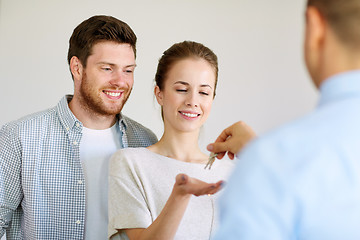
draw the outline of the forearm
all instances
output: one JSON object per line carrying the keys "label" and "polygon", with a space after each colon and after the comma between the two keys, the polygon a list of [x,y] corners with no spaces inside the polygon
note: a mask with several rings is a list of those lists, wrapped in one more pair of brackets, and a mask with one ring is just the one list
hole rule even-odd
{"label": "forearm", "polygon": [[149,227],[145,229],[127,230],[126,231],[130,240],[145,240],[152,239],[163,240],[161,239],[168,240],[173,239],[176,233],[184,214],[190,200],[191,194],[182,195],[177,193],[173,188],[173,190],[163,209],[159,215],[153,223]]}
{"label": "forearm", "polygon": [[218,181],[217,183],[207,183],[197,179],[189,177],[184,174],[178,174],[172,192],[163,209],[155,221],[146,229],[129,229],[125,230],[130,240],[146,240],[150,239],[165,240],[173,239],[176,233],[192,195],[199,196],[207,194],[214,194],[221,189],[222,181]]}

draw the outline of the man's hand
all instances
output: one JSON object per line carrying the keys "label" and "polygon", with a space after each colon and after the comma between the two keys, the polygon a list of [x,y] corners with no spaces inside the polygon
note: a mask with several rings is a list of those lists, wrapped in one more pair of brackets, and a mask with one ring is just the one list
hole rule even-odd
{"label": "man's hand", "polygon": [[239,121],[222,131],[222,132],[216,140],[215,143],[209,144],[207,147],[208,150],[215,153],[218,153],[217,158],[222,159],[227,152],[230,159],[234,159],[235,154],[236,154],[250,141],[256,136],[254,131],[248,125],[241,121]]}

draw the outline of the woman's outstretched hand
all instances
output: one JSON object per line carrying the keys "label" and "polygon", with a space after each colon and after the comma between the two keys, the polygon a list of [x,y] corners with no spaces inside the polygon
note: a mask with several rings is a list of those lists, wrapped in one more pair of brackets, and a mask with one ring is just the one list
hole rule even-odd
{"label": "woman's outstretched hand", "polygon": [[207,194],[214,194],[219,191],[222,187],[224,183],[224,181],[219,181],[215,183],[207,183],[198,179],[187,176],[189,175],[183,174],[178,174],[176,177],[176,181],[173,190],[176,193],[183,196],[188,195],[192,195],[199,196]]}
{"label": "woman's outstretched hand", "polygon": [[207,194],[214,194],[220,190],[223,184],[223,180],[216,183],[207,183],[195,178],[190,177],[185,174],[178,174],[176,177],[176,181],[174,185],[173,190],[169,198],[160,214],[152,224],[146,229],[142,228],[124,229],[130,240],[144,240],[155,239],[164,240],[173,239],[175,235],[185,211],[190,200],[191,195],[199,196]]}

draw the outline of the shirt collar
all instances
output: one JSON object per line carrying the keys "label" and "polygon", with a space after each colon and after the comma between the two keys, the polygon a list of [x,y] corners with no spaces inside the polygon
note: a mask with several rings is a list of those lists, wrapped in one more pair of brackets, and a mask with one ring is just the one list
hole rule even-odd
{"label": "shirt collar", "polygon": [[57,110],[59,115],[59,118],[65,129],[68,131],[74,127],[78,127],[81,130],[82,123],[77,119],[71,111],[68,105],[68,104],[71,100],[73,96],[71,95],[65,95],[60,101],[57,106]]}
{"label": "shirt collar", "polygon": [[[82,123],[76,118],[70,109],[68,104],[71,100],[73,97],[73,95],[65,95],[60,101],[57,106],[57,110],[59,115],[60,120],[66,130],[68,131],[71,129],[75,128],[80,131],[81,131],[82,127]],[[117,117],[119,124],[119,128],[122,133],[125,133],[128,124],[125,116],[123,116],[120,112]]]}
{"label": "shirt collar", "polygon": [[119,113],[117,117],[118,117],[119,127],[121,132],[124,133],[125,133],[126,129],[128,124],[126,118],[123,114]]}
{"label": "shirt collar", "polygon": [[343,73],[337,74],[327,79],[323,83],[320,87],[320,92],[321,94],[318,106],[320,107],[334,101],[338,101],[339,99],[343,99],[355,96],[360,97],[360,70],[353,70],[355,71],[350,71]]}

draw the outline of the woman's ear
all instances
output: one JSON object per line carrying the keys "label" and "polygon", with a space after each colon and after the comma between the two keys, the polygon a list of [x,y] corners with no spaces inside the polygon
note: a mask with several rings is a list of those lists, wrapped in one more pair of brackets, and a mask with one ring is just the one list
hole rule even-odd
{"label": "woman's ear", "polygon": [[70,61],[70,68],[74,81],[80,80],[82,79],[83,71],[83,67],[79,59],[75,56],[73,56]]}
{"label": "woman's ear", "polygon": [[154,90],[154,94],[156,98],[159,105],[163,106],[163,93],[160,89],[159,86],[155,86]]}

